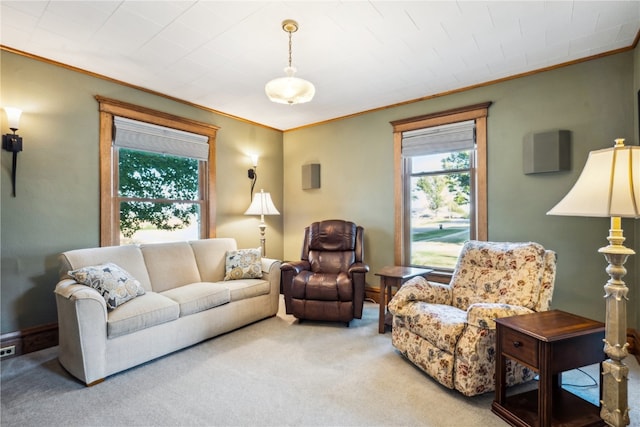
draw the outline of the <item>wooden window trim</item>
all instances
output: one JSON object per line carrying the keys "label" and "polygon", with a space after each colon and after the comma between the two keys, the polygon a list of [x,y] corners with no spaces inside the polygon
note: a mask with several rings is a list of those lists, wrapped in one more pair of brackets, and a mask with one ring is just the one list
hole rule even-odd
{"label": "wooden window trim", "polygon": [[209,146],[208,161],[203,176],[209,177],[201,183],[205,200],[204,208],[201,212],[202,229],[204,233],[203,238],[215,237],[216,233],[215,221],[216,213],[215,147],[217,131],[219,127],[209,124],[108,98],[98,95],[94,96],[99,103],[100,119],[99,153],[100,164],[100,246],[111,246],[119,243],[119,227],[117,227],[119,216],[119,208],[117,204],[117,184],[114,180],[116,170],[118,166],[116,150],[112,147],[113,131],[113,117],[118,116],[207,136]]}
{"label": "wooden window trim", "polygon": [[404,190],[404,169],[402,154],[402,132],[471,120],[475,120],[476,132],[477,157],[475,166],[477,179],[475,188],[476,192],[475,216],[476,220],[475,226],[478,240],[487,240],[488,236],[487,197],[487,122],[488,112],[491,102],[486,102],[463,107],[429,114],[390,122],[393,127],[394,163],[394,261],[395,265],[402,265],[406,251],[405,245],[407,244],[404,231],[405,225],[408,221],[406,217]]}

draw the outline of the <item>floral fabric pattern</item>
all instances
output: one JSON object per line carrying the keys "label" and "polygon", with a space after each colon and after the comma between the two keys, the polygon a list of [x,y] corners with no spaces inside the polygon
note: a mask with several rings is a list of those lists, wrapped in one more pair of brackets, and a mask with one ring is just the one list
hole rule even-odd
{"label": "floral fabric pattern", "polygon": [[405,306],[401,313],[404,320],[404,326],[419,337],[428,341],[438,348],[453,354],[457,343],[463,331],[467,317],[467,313],[454,307],[440,304],[431,304],[419,301]]}
{"label": "floral fabric pattern", "polygon": [[[429,282],[423,277],[413,278],[400,288],[387,307],[393,316],[392,344],[408,359],[429,375],[445,386],[460,391],[463,395],[471,396],[495,390],[496,330],[495,319],[549,309],[555,280],[555,253],[544,249],[538,243],[497,243],[469,241],[463,248],[450,285]],[[506,384],[510,386],[534,379],[535,372],[509,359],[506,364]]]}
{"label": "floral fabric pattern", "polygon": [[[495,379],[496,355],[495,344],[496,330],[468,326],[458,343],[455,356],[454,369],[454,388],[466,396],[472,396],[495,390]],[[534,371],[507,358],[505,378],[507,386],[522,383],[533,379],[535,375]]]}
{"label": "floral fabric pattern", "polygon": [[556,253],[552,251],[546,251],[545,258],[545,262],[541,285],[539,299],[534,311],[538,312],[541,311],[546,311],[550,309],[556,272]]}
{"label": "floral fabric pattern", "polygon": [[261,248],[256,249],[243,249],[231,251],[227,251],[225,269],[225,273],[224,281],[254,278],[262,278],[261,253]]}
{"label": "floral fabric pattern", "polygon": [[389,310],[393,313],[398,312],[410,302],[421,301],[433,304],[442,304],[451,305],[452,291],[450,285],[427,281],[423,276],[417,276],[405,282],[388,305]]}
{"label": "floral fabric pattern", "polygon": [[451,285],[453,292],[453,305],[461,309],[466,310],[468,306],[476,302],[498,302],[508,304],[524,306],[532,310],[538,302],[542,277],[544,269],[544,261],[545,249],[537,243],[508,243],[478,242],[474,241],[466,244],[463,248],[452,278]]}
{"label": "floral fabric pattern", "polygon": [[453,377],[453,371],[454,361],[453,354],[440,349],[428,341],[406,328],[402,317],[394,316],[393,320],[392,335],[392,345],[398,349],[402,354],[426,373],[434,378],[443,385],[452,389],[454,388]]}
{"label": "floral fabric pattern", "polygon": [[533,311],[525,307],[496,303],[476,303],[471,305],[467,311],[467,320],[468,324],[482,328],[490,329],[494,330],[496,328],[495,319],[499,318],[532,313]]}
{"label": "floral fabric pattern", "polygon": [[100,265],[84,267],[67,273],[79,283],[96,289],[103,297],[106,303],[107,308],[111,310],[138,296],[144,295],[145,291],[140,282],[134,278],[125,270],[113,263],[108,263]]}

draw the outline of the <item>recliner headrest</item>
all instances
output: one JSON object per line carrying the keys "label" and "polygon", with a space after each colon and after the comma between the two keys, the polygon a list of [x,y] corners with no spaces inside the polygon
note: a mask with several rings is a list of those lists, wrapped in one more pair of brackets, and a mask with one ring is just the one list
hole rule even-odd
{"label": "recliner headrest", "polygon": [[332,251],[347,251],[355,249],[357,226],[352,222],[341,220],[324,220],[326,221],[314,222],[309,227],[309,250]]}

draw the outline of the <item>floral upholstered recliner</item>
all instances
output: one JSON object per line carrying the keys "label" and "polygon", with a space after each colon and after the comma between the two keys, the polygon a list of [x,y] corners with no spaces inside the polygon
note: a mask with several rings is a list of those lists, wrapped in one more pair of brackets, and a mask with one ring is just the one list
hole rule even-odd
{"label": "floral upholstered recliner", "polygon": [[[393,316],[392,343],[405,357],[446,387],[457,390],[467,396],[471,396],[495,390],[495,318],[505,317],[548,310],[551,302],[556,270],[556,254],[534,242],[522,243],[467,241],[461,251],[450,284],[433,283],[420,276],[407,281],[398,291],[388,306]],[[509,386],[534,379],[535,372],[508,359],[506,381]]]}

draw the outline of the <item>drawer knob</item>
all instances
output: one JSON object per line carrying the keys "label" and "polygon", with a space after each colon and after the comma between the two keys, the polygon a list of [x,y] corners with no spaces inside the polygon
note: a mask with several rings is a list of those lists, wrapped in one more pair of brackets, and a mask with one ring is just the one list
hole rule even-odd
{"label": "drawer knob", "polygon": [[518,341],[514,341],[513,344],[514,347],[518,348],[522,346],[522,343]]}

